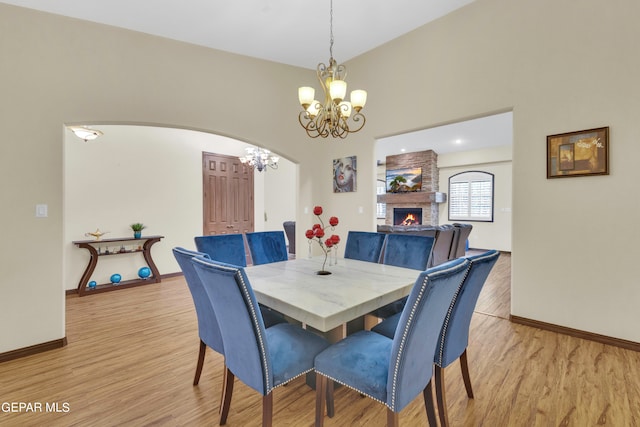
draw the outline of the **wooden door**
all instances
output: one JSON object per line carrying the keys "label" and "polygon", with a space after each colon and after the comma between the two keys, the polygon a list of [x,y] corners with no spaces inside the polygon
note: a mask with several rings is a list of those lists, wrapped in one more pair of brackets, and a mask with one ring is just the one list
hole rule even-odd
{"label": "wooden door", "polygon": [[254,231],[253,168],[244,165],[235,157],[203,152],[203,235],[243,233]]}

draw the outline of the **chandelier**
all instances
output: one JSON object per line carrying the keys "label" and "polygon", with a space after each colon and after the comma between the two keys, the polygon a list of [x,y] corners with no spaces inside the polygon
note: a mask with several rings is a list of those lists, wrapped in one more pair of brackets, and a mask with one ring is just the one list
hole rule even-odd
{"label": "chandelier", "polygon": [[328,66],[323,63],[317,65],[317,76],[324,93],[324,104],[315,99],[315,90],[311,87],[302,87],[298,89],[299,100],[303,110],[299,115],[299,121],[309,137],[314,138],[321,137],[325,138],[330,135],[335,138],[339,137],[344,139],[348,134],[357,132],[363,128],[366,118],[361,112],[366,102],[367,92],[363,90],[355,90],[351,92],[350,101],[345,101],[347,86],[345,79],[347,74],[346,65],[338,65],[333,56],[333,3],[331,0],[330,5],[330,58]]}
{"label": "chandelier", "polygon": [[266,171],[267,166],[273,169],[277,169],[278,165],[279,157],[272,155],[270,151],[262,148],[247,147],[246,150],[247,154],[244,156],[239,158],[240,162],[244,164],[247,164],[260,172],[264,170]]}

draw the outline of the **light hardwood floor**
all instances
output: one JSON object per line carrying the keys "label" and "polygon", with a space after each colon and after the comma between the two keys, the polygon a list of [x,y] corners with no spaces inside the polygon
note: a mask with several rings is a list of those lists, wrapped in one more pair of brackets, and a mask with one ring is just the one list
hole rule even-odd
{"label": "light hardwood floor", "polygon": [[[19,413],[0,412],[0,426],[216,426],[221,383],[222,358],[212,351],[208,352],[200,384],[194,387],[192,383],[198,349],[197,325],[190,295],[182,278],[165,279],[159,284],[80,298],[74,295],[67,296],[67,335],[69,344],[64,348],[0,364],[0,401],[42,403],[43,412]],[[636,426],[640,424],[640,354],[635,352],[516,324],[509,322],[510,256],[503,253],[484,288],[473,318],[468,354],[475,399],[467,399],[457,362],[445,370],[450,424],[454,426]],[[276,389],[274,399],[274,426],[312,426],[314,419],[314,393],[299,379],[288,386]],[[325,426],[385,426],[385,407],[343,387],[335,391],[336,417],[325,421]],[[237,381],[227,426],[259,426],[261,422],[261,399],[257,393]],[[418,397],[400,415],[401,426],[427,425],[422,398]],[[46,403],[58,403],[61,411],[68,405],[69,412],[45,412]]]}

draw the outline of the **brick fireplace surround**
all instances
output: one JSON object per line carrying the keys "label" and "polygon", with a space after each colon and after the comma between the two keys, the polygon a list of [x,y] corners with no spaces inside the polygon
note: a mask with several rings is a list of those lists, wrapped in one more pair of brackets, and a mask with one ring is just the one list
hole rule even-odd
{"label": "brick fireplace surround", "polygon": [[385,225],[389,225],[393,226],[393,212],[394,208],[422,208],[422,225],[439,225],[439,215],[438,202],[444,201],[444,194],[438,193],[439,187],[439,174],[437,166],[437,154],[431,150],[426,151],[400,154],[386,157],[386,169],[390,170],[410,168],[422,168],[422,191],[409,193],[390,193],[378,195],[378,203],[386,203],[387,208],[386,212]]}

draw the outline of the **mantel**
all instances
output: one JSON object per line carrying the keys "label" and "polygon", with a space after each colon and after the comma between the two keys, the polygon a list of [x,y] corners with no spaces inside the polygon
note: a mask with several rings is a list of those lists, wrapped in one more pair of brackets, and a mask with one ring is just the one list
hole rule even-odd
{"label": "mantel", "polygon": [[439,192],[409,192],[407,193],[389,193],[377,195],[377,203],[398,204],[408,204],[431,203],[442,203],[446,202],[446,194]]}

